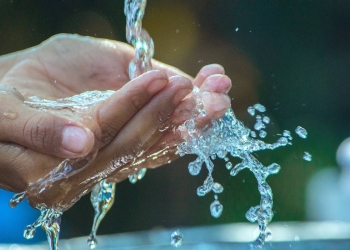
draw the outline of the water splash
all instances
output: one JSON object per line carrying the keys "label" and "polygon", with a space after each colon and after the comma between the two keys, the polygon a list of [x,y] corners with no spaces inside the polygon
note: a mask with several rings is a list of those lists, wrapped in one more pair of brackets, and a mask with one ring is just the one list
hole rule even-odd
{"label": "water splash", "polygon": [[170,242],[172,246],[178,248],[182,246],[183,238],[183,237],[182,233],[178,230],[174,231],[171,235],[171,237]]}
{"label": "water splash", "polygon": [[[126,38],[129,43],[132,44],[135,50],[135,57],[129,64],[129,78],[133,79],[142,74],[152,69],[152,65],[151,61],[154,53],[154,44],[147,31],[142,28],[142,19],[144,15],[147,2],[146,0],[125,0],[124,7],[124,11],[126,18]],[[101,222],[114,202],[114,192],[116,183],[109,183],[108,190],[104,188],[106,185],[105,179],[95,186],[91,195],[91,200],[92,204],[95,209],[94,223],[88,240],[88,244],[91,250],[97,246],[96,233]],[[137,169],[135,168],[134,173],[129,176],[130,183],[134,184],[145,176],[146,172],[146,168]],[[107,192],[109,196],[106,196]]]}
{"label": "water splash", "polygon": [[93,222],[92,230],[89,236],[88,240],[88,244],[91,249],[95,249],[97,245],[96,234],[99,226],[102,220],[112,206],[114,202],[115,193],[115,189],[116,183],[111,181],[110,183],[108,180],[104,180],[95,185],[91,192],[91,197],[90,199],[92,204],[95,211],[95,214]]}
{"label": "water splash", "polygon": [[[260,204],[249,209],[245,216],[249,221],[258,223],[260,232],[259,236],[251,246],[255,248],[261,248],[266,240],[270,237],[271,233],[267,231],[267,225],[272,220],[273,214],[272,210],[273,202],[272,191],[266,180],[269,175],[278,173],[281,167],[276,162],[264,167],[252,154],[261,150],[271,150],[291,144],[292,138],[289,131],[285,130],[280,138],[274,143],[269,144],[261,140],[255,139],[256,133],[243,125],[235,116],[231,108],[223,118],[211,121],[211,125],[203,129],[197,129],[195,121],[197,116],[205,112],[198,98],[199,89],[194,87],[192,95],[197,101],[197,106],[190,119],[178,128],[185,140],[177,146],[179,155],[193,154],[197,155],[196,160],[188,164],[189,173],[193,175],[198,175],[204,165],[208,169],[208,175],[202,186],[198,187],[197,194],[202,197],[212,191],[216,197],[210,206],[210,211],[213,217],[217,218],[222,214],[223,208],[216,195],[222,193],[224,189],[220,183],[214,181],[212,174],[214,167],[212,160],[219,158],[224,160],[231,176],[235,176],[243,169],[249,169],[257,179],[260,196]],[[136,52],[135,59],[129,63],[129,75],[131,80],[146,71],[152,69],[151,61],[154,51],[154,43],[146,31],[142,29],[142,18],[145,12],[146,0],[125,0],[125,13],[127,17],[127,39],[134,47]],[[32,96],[25,104],[42,111],[57,110],[67,115],[87,114],[92,106],[99,102],[108,98],[115,91],[90,91],[75,96],[54,101],[40,99]],[[55,182],[77,173],[91,162],[96,155],[97,151],[85,159],[65,160],[48,175],[29,186],[27,190],[14,196],[10,203],[13,208],[26,198],[40,193],[51,186]],[[37,221],[27,227],[23,236],[28,239],[34,236],[36,228],[40,226],[46,231],[51,250],[58,250],[58,242],[61,216],[63,212],[76,202],[85,193],[85,189],[79,197],[66,204],[56,204],[53,209],[42,205],[37,206],[41,213]],[[95,185],[91,194],[91,199],[95,212],[94,222],[88,242],[91,249],[97,247],[96,233],[100,223],[114,202],[115,183],[102,180],[106,175],[98,178],[99,183]],[[271,122],[268,116],[256,115],[256,121],[254,128],[262,139],[266,135],[263,129]],[[171,244],[176,247],[181,246],[183,239],[181,232],[177,231],[171,235]],[[262,113],[266,111],[265,107],[259,103],[248,108],[248,113],[253,116],[258,112]],[[139,169],[129,176],[129,180],[133,183],[142,178],[146,170]],[[307,131],[299,126],[295,132],[302,138],[307,138]],[[229,160],[228,155],[239,158],[241,162],[234,166]],[[96,180],[95,176],[85,181],[87,182]]]}
{"label": "water splash", "polygon": [[60,224],[62,213],[59,209],[51,208],[47,208],[43,206],[39,206],[35,207],[40,211],[41,214],[39,218],[32,224],[27,226],[25,230],[24,231],[24,236],[26,239],[30,239],[34,237],[36,230],[37,227],[41,226],[45,232],[46,232],[48,241],[50,248],[50,250],[57,250],[58,248],[58,244],[60,228]]}
{"label": "water splash", "polygon": [[295,130],[296,134],[300,137],[304,139],[306,139],[308,134],[306,130],[307,129],[305,129],[302,127],[298,126]]}

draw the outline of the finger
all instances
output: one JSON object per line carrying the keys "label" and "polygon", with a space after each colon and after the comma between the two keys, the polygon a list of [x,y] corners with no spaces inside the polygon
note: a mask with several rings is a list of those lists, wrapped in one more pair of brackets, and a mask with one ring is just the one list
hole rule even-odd
{"label": "finger", "polygon": [[228,93],[232,86],[230,78],[225,75],[219,74],[213,74],[215,75],[211,75],[206,78],[200,87],[200,90],[203,92],[212,92],[226,94]]}
{"label": "finger", "polygon": [[107,99],[107,100],[96,107],[97,120],[100,126],[102,133],[102,143],[101,148],[110,142],[133,116],[140,110],[160,91],[168,84],[168,79],[165,73],[157,70],[150,71],[140,76],[129,82]]}
{"label": "finger", "polygon": [[193,85],[199,87],[200,87],[205,80],[205,79],[211,75],[218,74],[225,74],[224,69],[221,65],[217,64],[212,64],[210,65],[204,66],[199,72],[193,81]]}
{"label": "finger", "polygon": [[51,155],[63,158],[73,158],[85,155],[90,151],[94,143],[94,135],[90,130],[79,123],[50,113],[36,110],[24,105],[22,100],[16,95],[12,91],[8,91],[8,87],[0,84],[0,97],[2,105],[0,107],[0,126],[2,131],[0,134],[0,141],[5,142],[12,142],[45,154]]}
{"label": "finger", "polygon": [[199,115],[196,120],[196,126],[198,127],[202,127],[206,125],[207,124],[209,124],[212,119],[218,119],[224,116],[226,112],[231,106],[231,101],[230,97],[224,94],[208,92],[205,92],[201,93],[200,98],[202,100],[204,107],[205,111],[205,115]]}
{"label": "finger", "polygon": [[193,77],[174,67],[163,63],[158,61],[154,59],[152,59],[152,65],[153,69],[160,70],[166,73],[168,76],[169,77],[177,75],[185,77],[191,80],[193,80]]}
{"label": "finger", "polygon": [[98,179],[101,174],[118,172],[124,167],[131,164],[137,157],[141,157],[163,134],[161,128],[167,125],[167,121],[171,114],[182,99],[191,92],[192,88],[191,81],[184,77],[177,76],[169,78],[169,84],[160,92],[141,110],[126,124],[115,139],[106,147],[100,151],[94,163],[84,170],[78,175],[72,177],[76,183],[81,183],[88,179],[94,179],[93,175]]}
{"label": "finger", "polygon": [[28,149],[22,146],[12,143],[4,143],[0,142],[0,187],[13,192],[21,192],[25,190],[29,184],[29,183],[33,183],[46,175],[63,160],[61,159],[43,154],[38,153],[34,151]]}

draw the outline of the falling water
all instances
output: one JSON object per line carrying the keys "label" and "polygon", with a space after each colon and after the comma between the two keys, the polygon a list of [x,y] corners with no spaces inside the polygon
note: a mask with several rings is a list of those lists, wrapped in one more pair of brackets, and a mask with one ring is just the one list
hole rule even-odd
{"label": "falling water", "polygon": [[[212,174],[214,170],[213,160],[217,158],[224,160],[226,168],[231,176],[236,176],[242,169],[249,169],[257,179],[259,192],[261,197],[259,204],[250,208],[245,215],[248,221],[258,223],[260,233],[257,239],[252,244],[252,248],[261,248],[267,238],[271,235],[266,229],[273,216],[273,198],[272,191],[266,180],[269,175],[278,173],[281,167],[276,163],[265,166],[254,157],[252,153],[263,150],[273,150],[282,146],[291,145],[292,137],[290,132],[285,130],[276,142],[270,144],[256,138],[265,138],[268,133],[264,130],[271,119],[263,114],[267,109],[262,105],[258,103],[248,108],[248,113],[256,119],[254,130],[249,129],[235,117],[233,110],[229,109],[223,118],[211,121],[211,125],[203,129],[197,129],[195,121],[197,116],[204,113],[203,106],[198,97],[199,89],[195,87],[192,93],[193,98],[197,99],[197,106],[190,119],[178,128],[185,140],[177,146],[179,155],[193,154],[197,156],[196,160],[189,163],[188,168],[191,175],[198,175],[205,165],[208,172],[208,176],[197,190],[197,196],[203,196],[211,192],[215,193],[214,200],[210,206],[210,213],[215,218],[219,218],[223,211],[223,206],[217,196],[225,190],[220,183],[214,181]],[[153,41],[148,34],[142,27],[142,20],[146,5],[146,0],[125,0],[125,14],[127,18],[126,36],[128,42],[135,47],[135,58],[129,63],[129,75],[131,80],[152,68],[151,61],[154,49]],[[32,97],[24,103],[33,108],[44,111],[57,110],[67,115],[87,115],[92,106],[112,95],[115,91],[89,91],[75,96],[54,101],[40,99],[36,97]],[[25,191],[15,195],[9,203],[13,207],[28,197],[38,195],[43,191],[52,186],[54,182],[61,180],[79,172],[93,161],[97,153],[97,148],[85,158],[71,160],[65,160],[46,176],[29,185]],[[87,190],[83,190],[80,196],[67,203],[57,203],[52,208],[39,204],[35,207],[42,213],[37,221],[25,228],[24,237],[29,239],[34,236],[36,228],[40,226],[46,231],[51,250],[57,250],[60,227],[60,220],[62,213],[73,205]],[[92,230],[87,242],[92,250],[97,245],[96,234],[99,224],[114,202],[115,183],[104,176],[98,178],[94,176],[91,180],[98,180],[91,193],[91,201],[95,210],[95,215]],[[129,178],[130,182],[134,183],[145,175],[145,169],[137,169]],[[172,246],[179,247],[182,242],[182,234],[177,231],[171,235]],[[296,133],[302,138],[307,138],[306,129],[297,126]],[[233,166],[228,156],[240,158],[241,162]],[[311,161],[311,155],[305,151],[303,159]]]}

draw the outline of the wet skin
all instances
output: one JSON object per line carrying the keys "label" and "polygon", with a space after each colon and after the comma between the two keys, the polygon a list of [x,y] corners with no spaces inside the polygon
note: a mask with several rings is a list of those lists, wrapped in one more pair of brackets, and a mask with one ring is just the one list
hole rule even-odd
{"label": "wet skin", "polygon": [[[117,182],[124,180],[137,168],[154,168],[160,166],[177,158],[176,146],[181,139],[180,133],[174,129],[188,118],[196,104],[190,94],[195,85],[201,90],[200,98],[204,105],[206,115],[197,117],[197,125],[201,127],[210,124],[210,120],[222,117],[230,105],[230,98],[226,95],[231,87],[231,82],[220,65],[210,65],[203,67],[194,79],[177,69],[154,60],[152,70],[130,81],[127,72],[129,62],[134,56],[134,49],[125,43],[75,35],[57,35],[37,46],[27,50],[4,56],[0,58],[0,143],[0,187],[17,192],[24,191],[30,184],[45,176],[66,158],[74,159],[85,156],[95,150],[99,152],[91,164],[78,173],[54,183],[39,195],[33,193],[29,200],[32,205],[40,203],[50,206],[59,206],[68,208],[81,192],[88,192],[103,176]],[[94,106],[89,114],[90,118],[67,117],[58,112],[41,112],[23,104],[23,100],[30,96],[54,100],[93,90],[109,90],[117,90],[112,96]],[[18,115],[14,120],[1,114],[9,111]]]}

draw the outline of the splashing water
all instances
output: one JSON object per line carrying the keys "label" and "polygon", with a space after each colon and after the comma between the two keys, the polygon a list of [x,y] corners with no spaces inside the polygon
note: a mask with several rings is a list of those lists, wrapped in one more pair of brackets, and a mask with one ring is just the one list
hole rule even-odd
{"label": "splashing water", "polygon": [[[195,121],[197,116],[204,113],[201,102],[197,101],[197,106],[190,119],[178,128],[185,140],[177,146],[180,157],[189,154],[197,155],[196,160],[188,164],[188,168],[191,175],[198,175],[204,166],[208,169],[208,175],[202,186],[198,187],[197,196],[203,196],[213,191],[215,198],[210,207],[210,214],[217,219],[223,213],[223,205],[219,202],[217,194],[223,193],[224,189],[220,183],[214,181],[212,175],[214,168],[213,160],[217,158],[224,159],[226,168],[230,171],[230,176],[235,176],[243,169],[249,169],[257,179],[259,192],[261,197],[259,205],[251,207],[246,214],[247,220],[258,223],[260,232],[259,237],[250,245],[254,248],[261,248],[266,240],[270,237],[271,233],[267,231],[267,225],[272,219],[273,196],[272,191],[266,180],[269,175],[278,173],[281,167],[275,162],[266,167],[254,157],[253,153],[262,150],[271,150],[290,144],[292,139],[290,132],[285,130],[280,138],[275,142],[270,144],[255,138],[257,133],[246,127],[235,116],[233,110],[229,109],[223,118],[211,121],[211,125],[203,129],[197,129]],[[142,20],[145,10],[146,0],[125,0],[125,14],[127,18],[127,24],[126,31],[127,41],[135,47],[135,58],[129,63],[129,75],[131,80],[152,68],[151,61],[154,50],[153,42],[148,34],[142,27]],[[44,100],[34,97],[24,103],[41,111],[58,110],[67,115],[81,115],[86,116],[92,106],[112,95],[115,91],[90,91],[68,98],[60,99],[56,101]],[[23,192],[15,195],[10,202],[11,207],[15,206],[26,198],[39,194],[56,182],[77,173],[85,167],[96,157],[97,149],[83,159],[65,160],[48,175],[32,184]],[[57,250],[60,226],[60,220],[62,213],[75,203],[86,191],[82,190],[81,195],[67,203],[58,203],[53,207],[49,207],[39,204],[36,208],[40,210],[41,214],[37,221],[27,227],[23,236],[28,239],[34,236],[36,228],[40,226],[46,231],[51,250]],[[98,181],[91,193],[91,201],[95,211],[94,223],[88,241],[90,248],[95,248],[97,243],[96,233],[100,223],[114,202],[115,183],[106,179],[108,175],[95,176],[85,182]],[[265,127],[271,122],[268,116],[256,115],[256,121],[254,128],[258,133],[260,138],[264,138],[266,134]],[[181,232],[177,231],[171,235],[171,244],[176,247],[181,246],[183,240]],[[267,109],[262,105],[258,103],[247,109],[250,115],[255,116],[256,112],[264,113]],[[146,169],[137,169],[129,178],[130,182],[134,183],[145,175]],[[307,131],[299,126],[295,132],[302,138],[307,138]],[[229,160],[228,155],[239,158],[241,162],[234,166]],[[199,88],[194,87],[192,95],[198,101]]]}
{"label": "splashing water", "polygon": [[183,240],[183,236],[181,232],[178,230],[174,231],[171,235],[171,245],[177,248],[181,247],[182,245]]}

